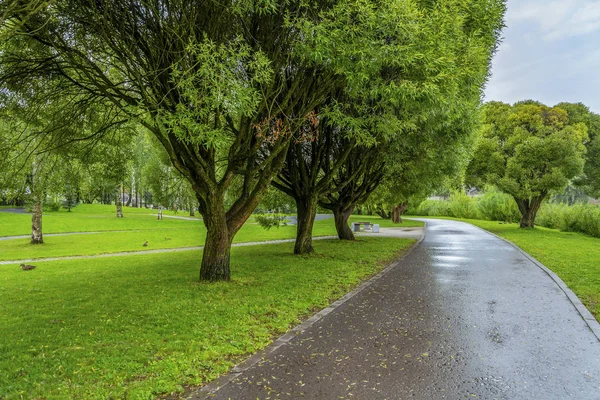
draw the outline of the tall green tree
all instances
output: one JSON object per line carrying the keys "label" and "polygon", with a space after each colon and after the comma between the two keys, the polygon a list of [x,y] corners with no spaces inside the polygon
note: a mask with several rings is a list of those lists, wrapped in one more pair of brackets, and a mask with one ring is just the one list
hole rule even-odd
{"label": "tall green tree", "polygon": [[[348,83],[344,90],[334,94],[317,112],[318,124],[313,124],[314,140],[292,143],[288,152],[284,169],[274,184],[297,201],[298,223],[295,253],[307,253],[312,251],[312,227],[317,205],[320,199],[339,189],[330,187],[333,179],[345,162],[353,147],[359,145],[363,147],[381,145],[380,149],[408,147],[409,135],[424,140],[436,131],[450,138],[448,121],[460,115],[470,120],[469,114],[475,112],[488,71],[491,56],[495,48],[502,23],[503,2],[452,1],[443,3],[403,2],[391,1],[382,3],[358,2],[350,9],[343,3],[337,4],[319,28],[325,30],[336,45],[321,49],[322,45],[316,45],[319,54],[328,58],[338,67],[352,65],[347,77]],[[406,24],[398,24],[398,21],[411,21]],[[343,207],[345,214],[351,207]],[[342,232],[341,237],[351,236]]]}
{"label": "tall green tree", "polygon": [[273,182],[273,186],[277,188],[295,200],[297,213],[297,231],[294,254],[304,254],[313,252],[312,241],[312,233],[314,220],[316,216],[319,199],[331,192],[332,182],[337,172],[345,163],[355,145],[353,141],[348,141],[348,145],[344,147],[337,145],[336,141],[344,140],[339,128],[321,121],[320,125],[316,115],[313,121],[309,121],[304,127],[312,140],[302,140],[291,144],[286,157],[284,167],[279,175]]}
{"label": "tall green tree", "polygon": [[[55,2],[6,0],[0,4],[0,12],[5,22],[2,28],[4,49],[0,56],[0,83],[17,90],[20,82],[34,77],[55,76],[54,95],[79,98],[75,106],[83,110],[91,104],[100,102],[116,114],[134,118],[152,132],[167,153],[172,164],[191,183],[208,231],[200,271],[201,280],[229,280],[230,248],[233,238],[254,209],[283,162],[287,148],[298,127],[326,95],[344,82],[343,74],[331,68],[331,60],[311,55],[313,48],[304,45],[309,33],[316,42],[326,43],[327,32],[316,30],[323,12],[332,7],[332,1],[305,2],[301,1],[279,2],[271,0],[258,3],[244,0],[235,3],[149,0],[59,0]],[[225,208],[225,195],[235,176],[243,180],[241,194],[229,208]]]}
{"label": "tall green tree", "polygon": [[533,101],[526,101],[513,105],[497,102],[490,102],[483,106],[483,124],[477,141],[473,159],[468,168],[467,174],[469,182],[481,187],[486,183],[494,185],[514,198],[522,215],[520,223],[521,228],[533,228],[536,214],[548,194],[564,189],[570,180],[582,173],[584,162],[585,148],[584,144],[588,138],[586,125],[582,123],[570,123],[567,111],[559,107],[551,108]]}
{"label": "tall green tree", "polygon": [[454,121],[450,121],[440,124],[434,124],[424,125],[417,135],[406,137],[402,143],[390,143],[385,152],[386,166],[383,181],[369,201],[378,214],[384,218],[391,218],[394,223],[402,223],[402,215],[406,208],[411,204],[416,206],[435,191],[442,189],[447,179],[451,177],[462,179],[470,157],[469,153],[473,144],[473,135],[476,125],[476,114],[473,110],[468,114]]}
{"label": "tall green tree", "polygon": [[[171,163],[192,185],[208,232],[200,271],[200,280],[227,280],[230,276],[229,262],[231,242],[282,167],[288,147],[311,112],[329,100],[332,94],[344,90],[375,101],[388,97],[412,100],[396,106],[396,122],[389,129],[409,128],[417,111],[434,106],[432,113],[451,108],[456,87],[480,88],[489,57],[498,37],[504,6],[503,0],[452,0],[443,2],[386,0],[379,2],[361,0],[277,1],[198,2],[186,0],[31,0],[4,0],[0,5],[3,21],[0,60],[0,86],[18,90],[22,81],[52,77],[44,94],[73,99],[72,108],[81,111],[93,104],[103,104],[115,118],[133,118],[152,132],[169,156]],[[384,82],[395,81],[393,86],[368,85],[383,89],[378,97],[359,93],[377,75]],[[240,195],[230,207],[225,207],[226,193],[234,180],[242,180]]]}
{"label": "tall green tree", "polygon": [[344,163],[336,172],[331,182],[331,188],[319,199],[319,206],[332,211],[334,215],[334,221],[339,240],[355,240],[354,235],[348,224],[348,220],[356,205],[364,203],[378,186],[383,179],[385,162],[382,156],[383,150],[382,146],[357,146],[347,141],[342,141],[337,144],[342,148],[333,151],[341,151],[347,146],[351,146],[352,150]]}

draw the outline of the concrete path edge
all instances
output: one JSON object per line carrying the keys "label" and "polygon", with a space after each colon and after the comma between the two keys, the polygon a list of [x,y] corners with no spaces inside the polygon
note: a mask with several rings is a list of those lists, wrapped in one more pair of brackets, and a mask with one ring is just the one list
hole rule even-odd
{"label": "concrete path edge", "polygon": [[401,257],[395,260],[374,276],[361,284],[356,288],[317,313],[292,329],[261,350],[235,366],[227,373],[218,377],[204,386],[189,393],[182,396],[187,400],[200,400],[209,399],[219,390],[246,371],[258,363],[266,356],[289,342],[296,336],[309,328],[318,321],[370,286],[400,264],[423,240],[425,236],[426,221],[421,221],[424,222],[423,233],[418,241],[408,248]]}
{"label": "concrete path edge", "polygon": [[559,276],[521,248],[512,242],[493,233],[475,225],[465,222],[477,228],[478,229],[490,234],[512,246],[546,273],[566,295],[569,300],[573,305],[594,335],[600,342],[600,324],[571,289],[569,288]]}

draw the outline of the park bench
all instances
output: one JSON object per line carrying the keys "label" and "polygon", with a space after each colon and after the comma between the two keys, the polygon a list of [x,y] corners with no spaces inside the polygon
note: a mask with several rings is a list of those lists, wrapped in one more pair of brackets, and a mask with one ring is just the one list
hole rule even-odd
{"label": "park bench", "polygon": [[360,230],[361,225],[365,226],[364,227],[364,230],[369,230],[373,227],[370,226],[373,225],[369,222],[353,222],[352,224],[354,233],[355,232],[359,232]]}
{"label": "park bench", "polygon": [[379,224],[373,224],[369,222],[353,222],[352,225],[352,230],[355,232],[360,232],[360,228],[362,224],[364,226],[364,230],[371,230],[373,234],[374,233],[378,233],[380,232],[379,228]]}

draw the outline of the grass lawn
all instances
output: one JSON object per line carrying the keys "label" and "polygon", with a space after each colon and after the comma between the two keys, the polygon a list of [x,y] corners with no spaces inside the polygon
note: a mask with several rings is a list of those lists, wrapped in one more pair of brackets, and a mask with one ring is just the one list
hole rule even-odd
{"label": "grass lawn", "polygon": [[35,270],[24,272],[16,265],[0,266],[0,389],[0,398],[79,398],[83,399],[130,398],[142,399],[182,390],[186,385],[201,385],[214,378],[248,355],[260,349],[305,317],[342,295],[365,278],[372,275],[415,241],[403,239],[369,237],[350,242],[331,240],[314,242],[316,254],[308,256],[292,256],[293,244],[266,245],[232,249],[232,283],[201,284],[197,282],[200,250],[183,253],[127,256],[119,258],[40,262]]}
{"label": "grass lawn", "polygon": [[[82,204],[68,212],[64,210],[43,214],[43,233],[87,232],[94,231],[108,231],[154,229],[158,226],[165,228],[174,228],[181,227],[181,222],[196,226],[203,226],[201,219],[191,221],[172,218],[165,218],[159,222],[152,214],[156,214],[156,210],[131,208],[132,207],[124,207],[125,218],[117,219],[114,205],[88,205]],[[1,212],[0,217],[0,236],[6,236],[27,235],[31,234],[31,215]],[[179,212],[176,216],[189,217],[186,212]],[[174,214],[171,212],[163,211],[163,215]]]}
{"label": "grass lawn", "polygon": [[[28,238],[0,240],[0,261],[33,258],[53,257],[73,255],[93,255],[106,253],[200,246],[204,244],[206,232],[203,222],[199,220],[164,219],[160,221],[148,214],[153,210],[139,209],[125,209],[125,218],[119,219],[115,217],[113,206],[95,205],[80,205],[70,213],[63,211],[43,214],[44,233],[79,232],[101,232],[92,234],[61,236],[45,236],[43,245],[31,245]],[[265,230],[251,219],[242,228],[235,238],[234,243],[295,238],[296,225],[289,225]],[[0,236],[19,235],[26,235],[31,228],[31,216],[27,214],[0,213]],[[400,225],[394,224],[389,220],[383,220],[379,217],[365,216],[352,216],[350,221],[369,221],[379,223],[382,227],[391,226],[422,226],[421,222],[407,221]],[[313,236],[336,235],[333,219],[315,221]],[[148,240],[147,248],[141,245]]]}
{"label": "grass lawn", "polygon": [[580,299],[595,317],[600,321],[600,239],[578,233],[566,232],[540,227],[530,230],[519,229],[518,224],[506,224],[492,221],[472,220],[462,219],[461,221],[467,222],[489,231],[514,243],[557,274]]}

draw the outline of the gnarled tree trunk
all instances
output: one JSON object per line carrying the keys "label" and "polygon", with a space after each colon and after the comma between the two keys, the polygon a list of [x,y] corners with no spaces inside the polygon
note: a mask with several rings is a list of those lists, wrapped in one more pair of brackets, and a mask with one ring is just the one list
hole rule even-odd
{"label": "gnarled tree trunk", "polygon": [[534,223],[537,212],[539,209],[546,194],[541,195],[530,199],[515,199],[516,202],[522,215],[520,223],[520,228],[526,229],[530,229],[534,228]]}
{"label": "gnarled tree trunk", "polygon": [[42,222],[43,202],[43,193],[39,190],[34,196],[34,202],[32,210],[32,231],[31,244],[42,244],[43,242]]}
{"label": "gnarled tree trunk", "polygon": [[391,219],[392,215],[392,213],[391,212],[387,212],[383,207],[380,207],[374,211],[383,219]]}
{"label": "gnarled tree trunk", "polygon": [[218,201],[213,203],[207,213],[203,214],[203,220],[207,229],[207,233],[200,270],[200,281],[230,281],[230,251],[233,235],[229,234],[225,209],[223,203]]}
{"label": "gnarled tree trunk", "polygon": [[392,221],[394,223],[402,223],[402,215],[408,205],[408,202],[402,202],[404,203],[394,205],[391,215]]}
{"label": "gnarled tree trunk", "polygon": [[355,240],[355,237],[353,233],[348,224],[349,217],[352,213],[354,206],[349,207],[351,208],[343,209],[340,207],[336,207],[333,209],[335,225],[338,236],[340,240]]}
{"label": "gnarled tree trunk", "polygon": [[314,252],[312,245],[312,231],[317,208],[317,199],[309,197],[305,199],[300,198],[296,199],[297,213],[297,235],[294,250],[294,254],[308,254]]}

